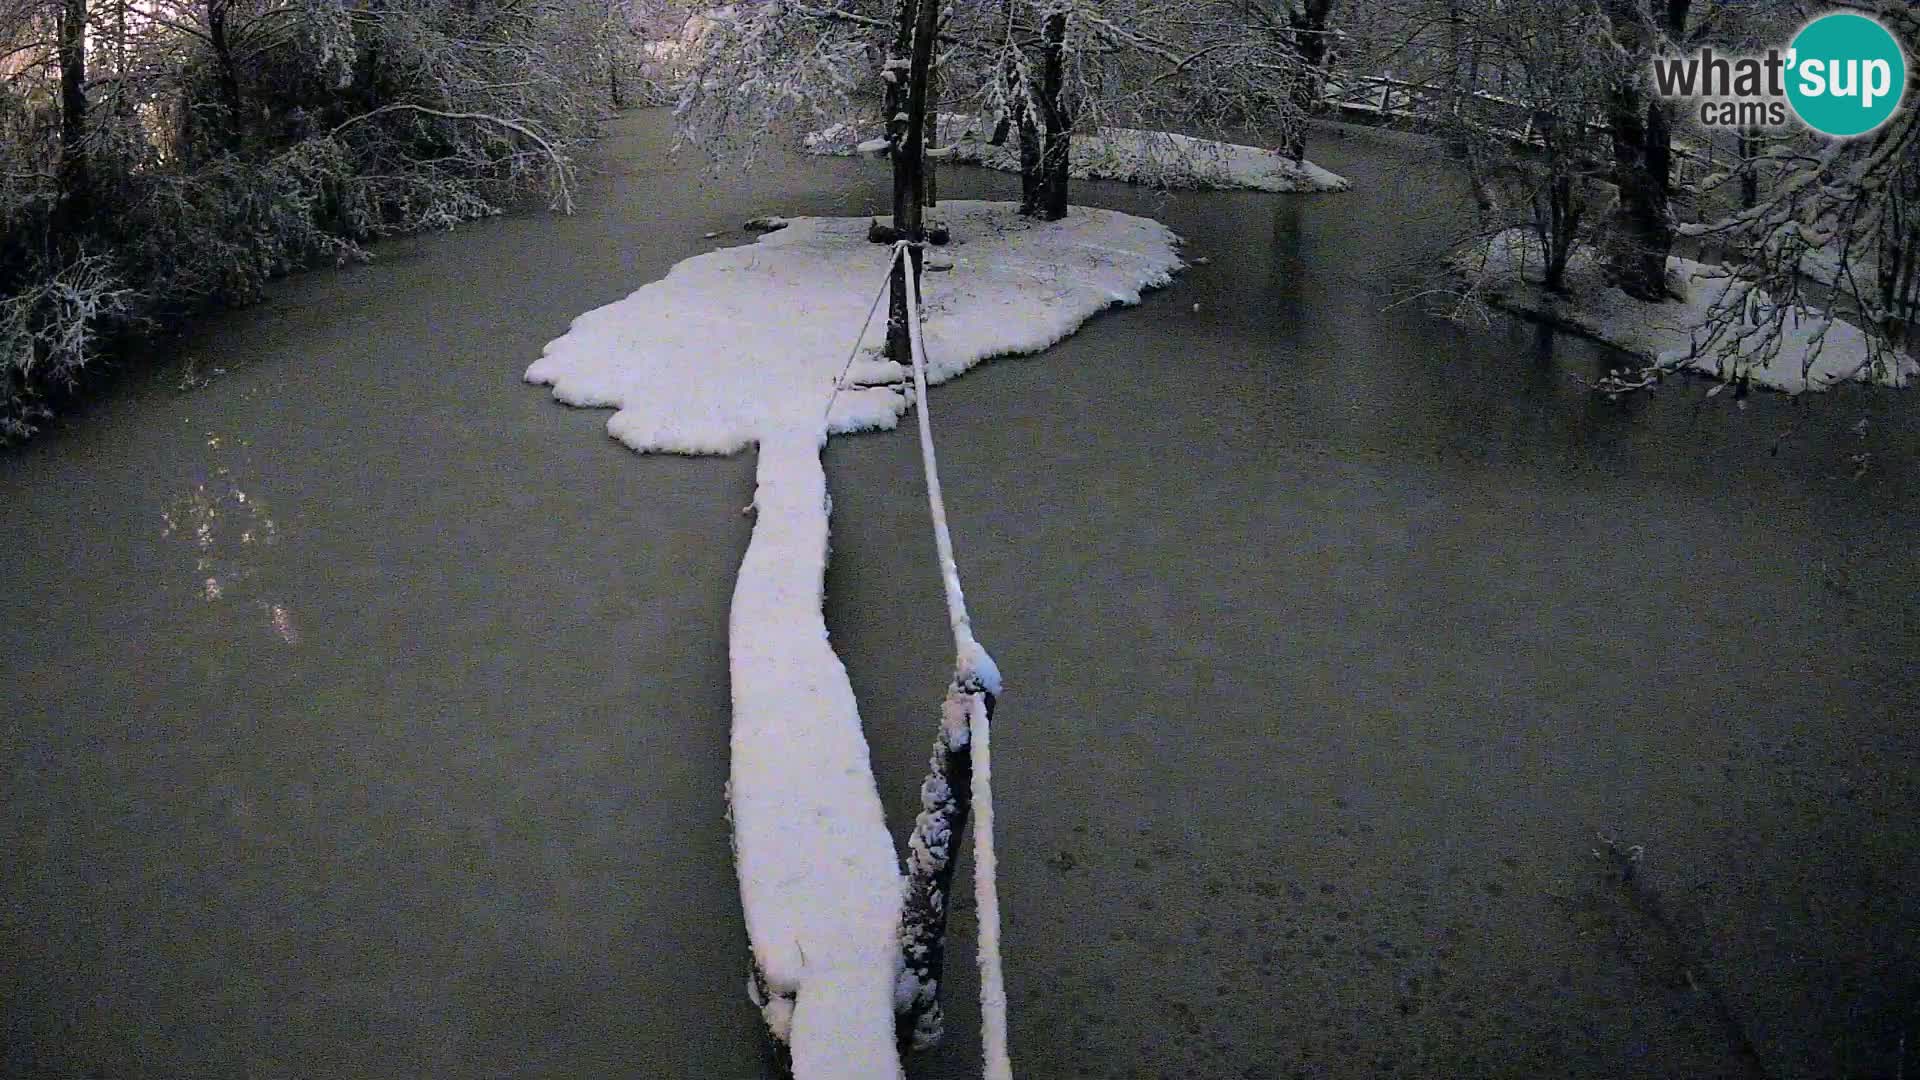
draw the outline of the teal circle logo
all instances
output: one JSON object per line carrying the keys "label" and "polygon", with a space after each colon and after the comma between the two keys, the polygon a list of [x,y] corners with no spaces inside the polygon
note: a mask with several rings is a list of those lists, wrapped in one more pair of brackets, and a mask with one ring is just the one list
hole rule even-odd
{"label": "teal circle logo", "polygon": [[1852,13],[1832,13],[1813,20],[1793,40],[1788,62],[1787,97],[1800,119],[1816,131],[1833,137],[1848,138],[1871,133],[1887,121],[1900,105],[1907,86],[1907,62],[1898,40],[1885,26],[1870,17]]}

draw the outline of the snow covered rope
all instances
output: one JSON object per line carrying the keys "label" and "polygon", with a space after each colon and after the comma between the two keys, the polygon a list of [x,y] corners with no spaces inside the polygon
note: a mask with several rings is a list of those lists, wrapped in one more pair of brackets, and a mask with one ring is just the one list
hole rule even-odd
{"label": "snow covered rope", "polygon": [[[969,801],[975,813],[974,860],[982,1002],[982,1032],[985,1080],[1012,1080],[1006,1028],[1006,997],[999,945],[1000,929],[993,845],[989,727],[994,703],[1002,688],[998,667],[974,638],[959,579],[943,500],[931,430],[926,358],[916,279],[905,291],[920,439],[934,533],[956,653],[954,673],[943,705],[942,724],[922,793],[923,807],[909,845],[908,891],[902,917],[903,969],[896,999],[903,1015],[903,1036],[920,1046],[939,1038],[938,985],[944,961],[944,937],[955,840],[964,832]],[[906,258],[908,242],[896,244],[895,259]]]}

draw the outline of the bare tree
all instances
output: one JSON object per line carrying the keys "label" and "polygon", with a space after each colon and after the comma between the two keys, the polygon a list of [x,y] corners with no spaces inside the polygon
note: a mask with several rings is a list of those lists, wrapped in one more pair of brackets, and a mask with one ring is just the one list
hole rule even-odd
{"label": "bare tree", "polygon": [[89,214],[92,185],[88,144],[88,113],[86,49],[87,0],[58,0],[56,28],[56,51],[59,75],[60,142],[57,229],[70,229]]}

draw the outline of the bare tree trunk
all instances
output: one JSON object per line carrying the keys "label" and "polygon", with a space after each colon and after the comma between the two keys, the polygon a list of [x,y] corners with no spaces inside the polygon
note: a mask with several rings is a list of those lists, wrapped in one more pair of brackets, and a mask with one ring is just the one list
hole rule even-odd
{"label": "bare tree trunk", "polygon": [[228,20],[230,0],[207,0],[206,10],[210,42],[214,53],[219,90],[224,118],[222,129],[222,143],[229,152],[236,152],[240,149],[243,118],[240,88],[228,32]]}
{"label": "bare tree trunk", "polygon": [[1920,321],[1920,164],[1908,161],[1890,181],[1890,196],[1879,238],[1878,263],[1880,299],[1887,314],[1886,327],[1888,338],[1899,345],[1914,341],[1916,321]]}
{"label": "bare tree trunk", "polygon": [[885,83],[883,98],[883,127],[896,144],[904,140],[904,109],[906,100],[908,71],[917,6],[914,0],[898,0],[895,10],[894,37],[889,48],[883,75]]}
{"label": "bare tree trunk", "polygon": [[[894,34],[884,67],[883,120],[890,144],[892,191],[891,206],[896,236],[904,236],[905,204],[910,197],[911,181],[903,153],[906,136],[906,105],[913,33],[918,7],[916,0],[898,0],[895,10]],[[890,279],[887,336],[887,356],[904,366],[911,363],[904,270],[896,263]]]}
{"label": "bare tree trunk", "polygon": [[1045,18],[1042,29],[1043,63],[1040,100],[1045,126],[1037,203],[1039,218],[1050,221],[1064,218],[1068,212],[1071,148],[1071,122],[1062,101],[1064,90],[1065,39],[1067,11],[1056,7]]}
{"label": "bare tree trunk", "polygon": [[56,235],[78,227],[90,211],[91,183],[87,143],[88,135],[86,81],[85,30],[87,19],[86,0],[62,0],[58,13],[56,32],[56,53],[60,76],[61,140],[58,179],[59,192],[54,221]]}
{"label": "bare tree trunk", "polygon": [[911,356],[906,307],[906,275],[911,272],[916,288],[920,278],[925,234],[922,211],[925,195],[923,174],[928,86],[940,0],[912,0],[912,41],[905,95],[904,122],[896,126],[903,128],[892,140],[893,188],[893,222],[898,238],[913,242],[906,260],[895,266],[890,288],[888,354],[896,363],[911,364]]}
{"label": "bare tree trunk", "polygon": [[363,60],[357,65],[348,92],[348,112],[366,113],[383,104],[379,82],[382,59],[381,50],[384,20],[387,10],[387,0],[369,0],[367,9],[372,25],[368,32],[366,52]]}
{"label": "bare tree trunk", "polygon": [[1021,214],[1036,218],[1042,214],[1043,189],[1042,178],[1042,138],[1040,130],[1030,113],[1022,115],[1018,130],[1020,163],[1022,186]]}
{"label": "bare tree trunk", "polygon": [[1544,287],[1563,296],[1567,292],[1566,271],[1578,241],[1583,209],[1576,197],[1573,180],[1569,175],[1562,174],[1555,177],[1549,188],[1548,218],[1543,233],[1546,256]]}
{"label": "bare tree trunk", "polygon": [[114,8],[114,46],[115,72],[114,111],[117,117],[124,119],[133,116],[134,104],[130,80],[131,76],[127,50],[129,38],[127,11],[130,0],[118,0]]}
{"label": "bare tree trunk", "polygon": [[[930,149],[939,146],[939,72],[935,70],[929,73],[928,105],[925,119],[926,127],[925,145]],[[935,160],[923,155],[922,168],[923,206],[930,208],[937,206],[937,166]]]}
{"label": "bare tree trunk", "polygon": [[1015,61],[1009,58],[1004,75],[1010,114],[996,130],[992,141],[996,145],[1003,143],[1010,127],[1016,139],[1021,187],[1020,215],[1037,216],[1040,211],[1040,182],[1041,140],[1029,101],[1028,92]]}
{"label": "bare tree trunk", "polygon": [[1754,209],[1759,203],[1759,180],[1756,162],[1759,153],[1760,135],[1758,129],[1745,128],[1738,131],[1738,153],[1741,160],[1740,173],[1740,200],[1743,209]]}
{"label": "bare tree trunk", "polygon": [[1293,125],[1288,134],[1286,152],[1297,163],[1304,162],[1306,153],[1307,117],[1319,106],[1320,88],[1329,49],[1326,29],[1334,0],[1306,0],[1300,8],[1289,8],[1288,19],[1292,30],[1291,41],[1293,50],[1300,61],[1301,70],[1295,73],[1289,94],[1294,110]]}
{"label": "bare tree trunk", "polygon": [[[1671,185],[1672,125],[1669,107],[1643,93],[1637,64],[1616,74],[1607,109],[1614,160],[1614,177],[1620,196],[1608,259],[1619,288],[1638,299],[1657,301],[1667,299],[1666,264],[1675,239],[1669,204]],[[1608,0],[1608,12],[1617,41],[1634,57],[1646,53],[1647,27],[1640,20],[1640,8],[1630,0]],[[1666,33],[1677,39],[1684,34],[1692,0],[1671,0],[1665,5]]]}
{"label": "bare tree trunk", "polygon": [[[921,207],[926,204],[925,181],[927,135],[929,128],[929,107],[934,47],[940,6],[939,0],[919,0],[916,5],[913,44],[908,75],[907,118],[904,148],[900,157],[908,169],[909,187],[905,222],[896,221],[896,225],[904,227],[906,237],[917,242],[924,239]],[[917,275],[918,254],[916,250],[915,266]]]}
{"label": "bare tree trunk", "polygon": [[1468,101],[1478,88],[1479,48],[1478,37],[1470,50],[1465,42],[1465,15],[1459,0],[1448,0],[1446,17],[1448,26],[1451,127],[1453,132],[1452,147],[1456,157],[1466,158],[1470,157],[1470,139],[1467,133]]}
{"label": "bare tree trunk", "polygon": [[1661,301],[1667,298],[1666,265],[1674,235],[1669,212],[1666,178],[1655,170],[1667,157],[1655,151],[1655,139],[1670,141],[1670,131],[1664,123],[1648,124],[1648,118],[1665,114],[1659,106],[1645,107],[1636,86],[1622,81],[1610,93],[1608,116],[1614,159],[1614,178],[1619,190],[1619,206],[1610,240],[1609,263],[1619,287],[1630,295],[1646,301]]}
{"label": "bare tree trunk", "polygon": [[1648,102],[1646,124],[1646,157],[1647,169],[1663,200],[1672,197],[1673,132],[1672,111],[1663,101],[1655,99]]}

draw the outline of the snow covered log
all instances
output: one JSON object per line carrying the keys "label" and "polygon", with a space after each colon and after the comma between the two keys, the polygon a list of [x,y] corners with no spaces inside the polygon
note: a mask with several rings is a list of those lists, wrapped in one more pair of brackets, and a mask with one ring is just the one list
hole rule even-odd
{"label": "snow covered log", "polygon": [[733,707],[731,811],[748,934],[762,976],[774,997],[765,1007],[772,1032],[791,1047],[795,1076],[879,1080],[900,1076],[894,1045],[893,973],[899,910],[898,867],[874,783],[853,692],[843,666],[829,644],[821,607],[827,551],[828,499],[816,436],[764,435],[759,447],[756,526],[737,581],[729,626]]}
{"label": "snow covered log", "polygon": [[920,1050],[938,1043],[943,1034],[943,1015],[938,993],[944,975],[946,931],[950,909],[952,874],[968,818],[972,778],[968,715],[969,693],[985,693],[979,687],[963,688],[957,680],[950,685],[942,705],[941,723],[921,790],[922,808],[909,841],[907,857],[907,891],[902,914],[901,939],[904,964],[896,994],[903,1044]]}

